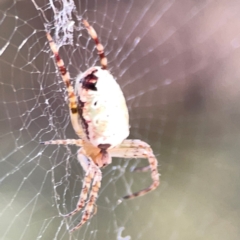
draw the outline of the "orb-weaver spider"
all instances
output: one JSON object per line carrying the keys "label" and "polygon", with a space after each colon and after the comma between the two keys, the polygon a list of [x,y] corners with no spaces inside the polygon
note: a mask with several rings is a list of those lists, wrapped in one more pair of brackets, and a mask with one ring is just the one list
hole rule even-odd
{"label": "orb-weaver spider", "polygon": [[90,68],[76,78],[75,90],[70,82],[70,76],[58,52],[57,47],[49,33],[47,33],[47,38],[49,42],[50,48],[55,57],[56,63],[68,93],[68,101],[70,113],[70,117],[73,128],[80,139],[53,140],[44,142],[45,145],[52,144],[62,144],[66,145],[71,144],[81,147],[78,151],[78,159],[85,172],[85,176],[81,193],[75,210],[63,216],[70,217],[85,207],[85,211],[79,224],[69,231],[72,232],[80,227],[94,215],[94,208],[100,186],[101,186],[102,175],[101,168],[111,163],[112,157],[135,158],[147,158],[149,162],[149,166],[137,170],[144,171],[151,170],[152,183],[149,187],[130,195],[123,197],[123,199],[131,199],[145,194],[155,189],[159,184],[159,175],[157,167],[158,164],[150,146],[146,143],[140,140],[130,140],[126,139],[129,134],[129,116],[124,96],[119,86],[112,75],[107,69],[107,58],[105,57],[103,45],[100,43],[96,33],[92,26],[84,19],[83,24],[87,29],[89,34],[95,42],[100,60],[101,66],[95,66]]}

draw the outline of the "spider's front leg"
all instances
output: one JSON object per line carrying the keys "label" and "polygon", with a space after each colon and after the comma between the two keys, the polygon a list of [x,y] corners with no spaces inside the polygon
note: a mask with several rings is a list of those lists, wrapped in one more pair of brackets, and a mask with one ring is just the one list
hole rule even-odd
{"label": "spider's front leg", "polygon": [[149,166],[141,168],[137,168],[136,171],[144,171],[151,170],[151,176],[153,181],[151,185],[149,187],[137,192],[123,197],[123,199],[132,199],[136,197],[144,195],[149,192],[157,188],[157,187],[160,183],[159,175],[157,167],[158,163],[156,158],[152,151],[151,147],[146,143],[140,140],[129,140],[127,139],[122,142],[119,146],[110,150],[112,157],[136,158],[147,158],[149,162]]}
{"label": "spider's front leg", "polygon": [[[85,205],[85,209],[81,220],[79,224],[70,230],[71,233],[79,228],[95,214],[96,210],[94,207],[98,196],[98,192],[101,185],[102,175],[102,173],[99,167],[95,165],[95,164],[91,159],[84,155],[82,150],[81,148],[78,152],[78,160],[86,173],[84,178],[83,185],[78,202],[76,209],[69,213],[70,214],[62,215],[62,216],[66,217],[70,217],[79,212]],[[89,199],[87,203],[86,205],[87,198],[88,200]],[[92,186],[91,188],[91,184],[92,182]],[[88,194],[89,194],[89,198],[88,198]]]}
{"label": "spider's front leg", "polygon": [[56,45],[51,36],[50,33],[46,33],[46,34],[49,44],[51,50],[54,55],[56,63],[56,64],[61,75],[63,81],[66,87],[68,94],[68,102],[70,113],[70,117],[74,130],[79,137],[80,139],[83,134],[84,136],[82,127],[80,126],[78,122],[78,118],[77,97],[75,94],[74,89],[70,81],[70,75],[66,68],[64,64],[64,62],[61,58],[59,54],[57,45]]}

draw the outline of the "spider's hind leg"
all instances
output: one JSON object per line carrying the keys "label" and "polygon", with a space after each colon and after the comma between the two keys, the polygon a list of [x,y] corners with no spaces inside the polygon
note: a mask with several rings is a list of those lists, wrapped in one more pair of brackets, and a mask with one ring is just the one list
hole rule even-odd
{"label": "spider's hind leg", "polygon": [[[95,214],[97,210],[97,207],[95,203],[97,199],[98,195],[98,192],[101,185],[102,175],[102,173],[99,167],[95,165],[91,158],[89,158],[83,154],[82,149],[81,148],[78,152],[78,159],[80,163],[85,171],[86,172],[81,193],[79,199],[76,209],[74,210],[68,214],[64,215],[65,217],[69,217],[73,215],[79,211],[85,206],[85,209],[82,216],[81,222],[76,226],[69,231],[72,232],[79,228]],[[91,184],[92,182],[92,186],[91,188]]]}
{"label": "spider's hind leg", "polygon": [[137,167],[132,169],[132,172],[147,172],[151,170],[151,169],[150,165],[142,167]]}
{"label": "spider's hind leg", "polygon": [[146,143],[140,140],[129,140],[127,139],[122,142],[119,146],[110,150],[111,155],[114,157],[135,158],[147,158],[149,162],[149,166],[141,168],[136,168],[135,171],[146,171],[151,170],[151,176],[153,181],[151,185],[148,187],[135,193],[128,195],[123,197],[123,199],[132,199],[136,197],[144,195],[147,193],[156,189],[160,182],[158,170],[158,164],[157,160],[152,151],[151,147]]}

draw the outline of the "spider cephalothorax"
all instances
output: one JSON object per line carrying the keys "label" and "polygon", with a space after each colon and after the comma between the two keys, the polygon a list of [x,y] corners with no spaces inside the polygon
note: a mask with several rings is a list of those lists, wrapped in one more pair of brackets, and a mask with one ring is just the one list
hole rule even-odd
{"label": "spider cephalothorax", "polygon": [[47,35],[50,47],[55,57],[56,63],[62,78],[66,86],[68,94],[68,101],[70,117],[74,130],[80,139],[53,140],[44,142],[45,145],[50,144],[72,144],[81,147],[78,152],[78,160],[86,173],[84,179],[82,189],[76,209],[69,213],[62,216],[69,217],[86,207],[80,223],[69,231],[71,232],[79,228],[89,219],[94,215],[96,208],[95,204],[101,184],[102,174],[100,168],[101,168],[111,163],[112,157],[135,158],[147,158],[150,166],[142,168],[137,171],[144,171],[151,170],[152,184],[147,188],[133,194],[123,197],[123,199],[131,199],[138,196],[141,196],[155,189],[159,184],[159,174],[157,168],[157,161],[150,146],[146,143],[139,140],[130,140],[126,139],[129,134],[129,118],[127,106],[121,89],[110,72],[107,69],[107,60],[104,53],[104,49],[102,45],[99,41],[95,31],[85,19],[83,23],[96,45],[100,59],[101,66],[92,67],[76,78],[75,90],[70,82],[70,77],[58,52],[57,47],[49,33]]}

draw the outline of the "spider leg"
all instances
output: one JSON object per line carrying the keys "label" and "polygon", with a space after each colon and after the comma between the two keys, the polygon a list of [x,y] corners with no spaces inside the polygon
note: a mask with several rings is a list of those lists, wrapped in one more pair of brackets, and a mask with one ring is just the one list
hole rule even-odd
{"label": "spider leg", "polygon": [[[126,139],[116,148],[112,149],[110,149],[111,155],[114,154],[114,157],[120,157],[120,158],[124,156],[124,158],[136,158],[136,156],[134,155],[138,154],[139,156],[139,149],[147,149],[145,150],[151,149],[150,145],[140,140],[134,139],[136,140],[132,140]],[[151,170],[151,168],[149,164],[148,166],[142,167],[138,167],[133,169],[132,171],[139,172],[146,172],[150,170]]]}
{"label": "spider leg", "polygon": [[95,165],[92,161],[92,160],[87,157],[83,154],[82,150],[81,148],[78,152],[78,160],[86,173],[83,181],[83,185],[76,208],[71,212],[67,214],[60,214],[65,217],[70,217],[77,213],[78,212],[85,206],[87,198],[94,176],[94,170]]}
{"label": "spider leg", "polygon": [[100,61],[102,68],[103,69],[107,69],[107,58],[105,56],[104,52],[104,48],[102,44],[101,44],[99,40],[96,32],[92,26],[85,20],[83,20],[83,23],[84,25],[87,29],[89,34],[95,42],[99,57],[100,57]]}
{"label": "spider leg", "polygon": [[80,137],[82,136],[82,128],[79,126],[78,121],[78,115],[77,102],[77,98],[74,92],[74,89],[71,83],[70,82],[70,77],[69,73],[66,69],[64,62],[61,58],[57,49],[57,47],[52,38],[50,34],[51,33],[46,33],[47,39],[48,39],[50,48],[53,53],[54,54],[56,63],[62,78],[63,82],[65,83],[68,94],[68,99],[70,112],[70,116],[73,127],[77,135]]}
{"label": "spider leg", "polygon": [[[97,212],[97,207],[95,203],[98,196],[98,192],[101,185],[102,175],[101,171],[99,167],[95,165],[91,158],[89,158],[83,154],[83,149],[78,150],[78,159],[81,165],[86,173],[84,178],[83,185],[77,205],[75,209],[71,212],[67,214],[60,214],[64,217],[70,217],[72,216],[81,210],[85,205],[85,209],[80,223],[69,231],[72,232],[78,229],[79,228]],[[88,198],[88,192],[89,194],[89,199],[86,205],[86,202]],[[92,186],[91,188],[91,184],[92,182]]]}
{"label": "spider leg", "polygon": [[139,169],[146,171],[150,168],[151,172],[151,176],[153,181],[151,185],[149,187],[137,192],[130,195],[124,196],[123,199],[132,199],[136,197],[144,195],[149,192],[157,188],[157,187],[160,183],[158,170],[157,168],[158,164],[157,160],[152,151],[151,147],[146,143],[140,140],[125,140],[117,147],[109,150],[110,154],[114,157],[135,158],[148,158],[149,164],[149,166],[141,168]]}
{"label": "spider leg", "polygon": [[56,140],[52,140],[43,142],[41,142],[41,144],[48,145],[76,145],[81,147],[82,145],[83,147],[83,140],[79,139],[60,139]]}
{"label": "spider leg", "polygon": [[151,170],[151,168],[149,164],[148,166],[142,167],[137,167],[132,170],[132,171],[137,172],[146,172]]}
{"label": "spider leg", "polygon": [[[90,167],[89,168],[89,172],[93,180],[92,186],[91,190],[89,194],[89,199],[85,207],[85,209],[81,220],[80,223],[70,230],[70,233],[78,229],[87,221],[97,212],[97,208],[95,203],[97,199],[98,195],[98,192],[101,185],[102,175],[102,173],[99,167],[98,167],[91,161]],[[87,194],[89,190],[86,186],[85,190],[83,187],[79,200],[79,202],[76,209],[72,212],[71,213],[66,215],[66,217],[71,216],[77,212],[83,207],[85,203],[87,198]],[[87,179],[88,181],[91,179]],[[90,188],[90,184],[89,182],[89,186]]]}

